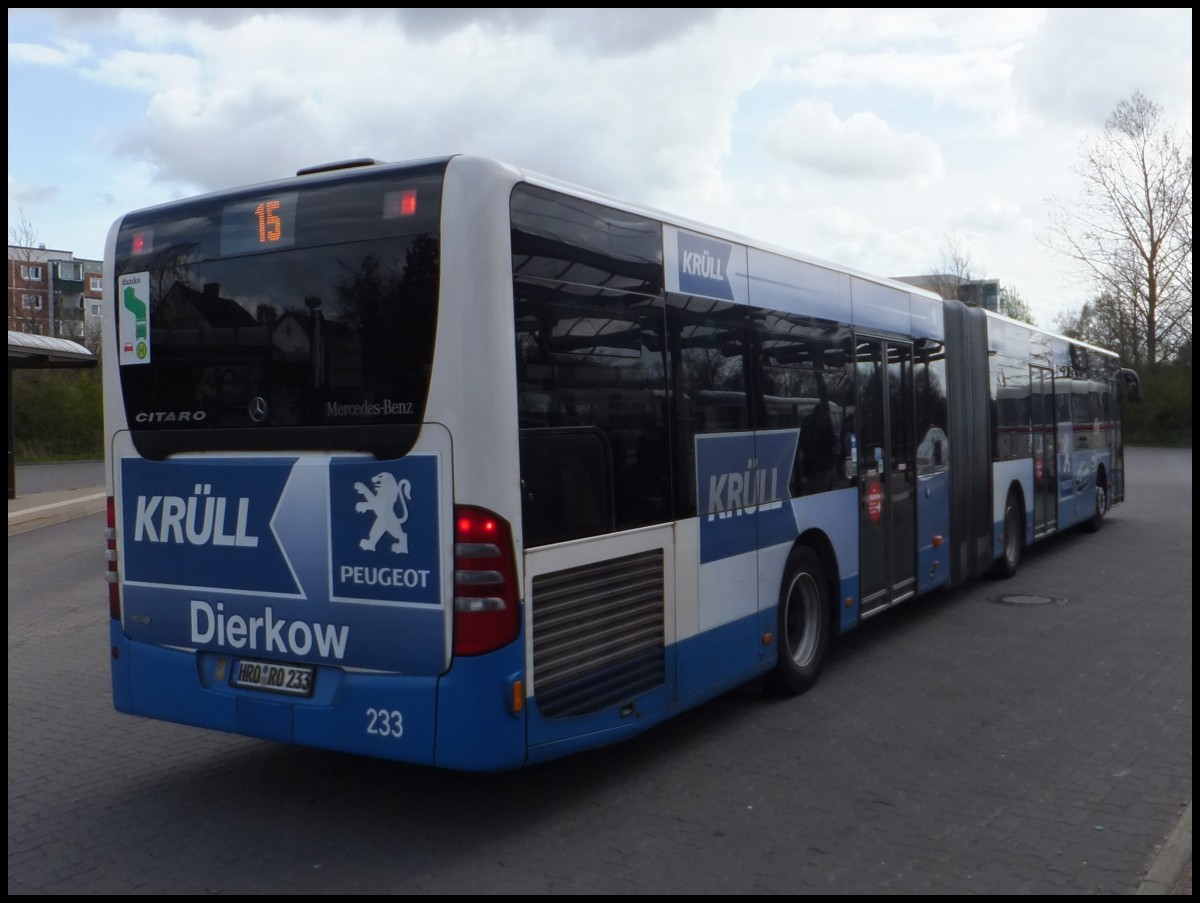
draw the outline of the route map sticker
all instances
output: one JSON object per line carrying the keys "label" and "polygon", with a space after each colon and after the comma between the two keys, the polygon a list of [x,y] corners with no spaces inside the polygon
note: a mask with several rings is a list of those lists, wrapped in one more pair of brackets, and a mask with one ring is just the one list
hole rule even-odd
{"label": "route map sticker", "polygon": [[121,275],[118,285],[118,309],[119,365],[150,364],[150,340],[149,319],[150,297],[150,272]]}

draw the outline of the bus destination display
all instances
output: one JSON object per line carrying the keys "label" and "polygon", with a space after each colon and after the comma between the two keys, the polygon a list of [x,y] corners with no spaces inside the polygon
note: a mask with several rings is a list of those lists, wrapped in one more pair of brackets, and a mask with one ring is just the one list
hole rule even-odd
{"label": "bus destination display", "polygon": [[295,226],[298,192],[288,192],[269,197],[260,197],[228,204],[222,209],[220,240],[220,250],[223,255],[243,254],[293,246],[295,242]]}

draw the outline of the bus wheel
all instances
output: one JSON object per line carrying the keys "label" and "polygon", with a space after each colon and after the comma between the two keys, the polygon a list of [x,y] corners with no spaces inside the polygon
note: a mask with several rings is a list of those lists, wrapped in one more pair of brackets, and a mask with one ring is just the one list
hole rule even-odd
{"label": "bus wheel", "polygon": [[828,586],[824,567],[816,552],[805,546],[796,546],[789,557],[780,593],[777,623],[778,659],[769,681],[772,690],[789,695],[797,695],[810,689],[816,682],[828,648],[832,625]]}
{"label": "bus wheel", "polygon": [[1007,498],[1005,508],[1002,553],[994,564],[994,575],[1000,578],[1007,579],[1015,575],[1019,566],[1024,542],[1021,509],[1015,495],[1011,492]]}
{"label": "bus wheel", "polygon": [[1100,530],[1107,508],[1107,494],[1105,486],[1105,478],[1103,472],[1098,472],[1095,489],[1095,509],[1093,515],[1083,523],[1084,532],[1094,533]]}

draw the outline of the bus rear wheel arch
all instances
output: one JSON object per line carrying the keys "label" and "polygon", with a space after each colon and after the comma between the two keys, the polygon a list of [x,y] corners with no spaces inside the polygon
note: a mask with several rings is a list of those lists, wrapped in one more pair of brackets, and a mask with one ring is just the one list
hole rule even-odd
{"label": "bus rear wheel arch", "polygon": [[768,679],[769,686],[773,691],[787,695],[799,695],[815,685],[826,657],[832,633],[833,611],[826,567],[819,554],[807,545],[796,545],[790,554],[785,568],[777,611],[776,642],[778,653],[777,662]]}

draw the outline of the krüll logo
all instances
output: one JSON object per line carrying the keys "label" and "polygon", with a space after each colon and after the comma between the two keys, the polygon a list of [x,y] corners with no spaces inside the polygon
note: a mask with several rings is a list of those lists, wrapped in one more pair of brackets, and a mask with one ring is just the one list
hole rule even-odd
{"label": "kr\u00fcll logo", "polygon": [[782,507],[783,502],[780,493],[780,467],[760,467],[757,459],[749,459],[744,470],[709,475],[707,515],[708,522],[718,518],[723,519],[743,514],[753,514],[758,511],[770,511]]}
{"label": "kr\u00fcll logo", "polygon": [[724,280],[724,261],[720,258],[713,256],[707,249],[700,252],[688,251],[682,255],[681,266],[683,274],[709,279]]}
{"label": "kr\u00fcll logo", "polygon": [[732,287],[727,276],[732,250],[731,244],[682,232],[678,234],[678,262],[680,291],[734,301]]}
{"label": "kr\u00fcll logo", "polygon": [[[248,533],[250,499],[246,497],[234,498],[213,495],[211,483],[197,484],[189,497],[166,495],[137,495],[133,542],[189,544],[195,546],[258,547],[260,537]],[[230,519],[236,503],[236,519]]]}
{"label": "kr\u00fcll logo", "polygon": [[391,473],[384,471],[375,475],[371,480],[374,492],[361,482],[355,482],[354,489],[364,498],[354,506],[357,514],[370,513],[375,516],[368,535],[358,543],[362,550],[374,552],[380,539],[386,534],[394,539],[390,549],[397,554],[408,554],[408,538],[402,526],[409,519],[408,502],[411,498],[411,482],[406,479],[397,480]]}

